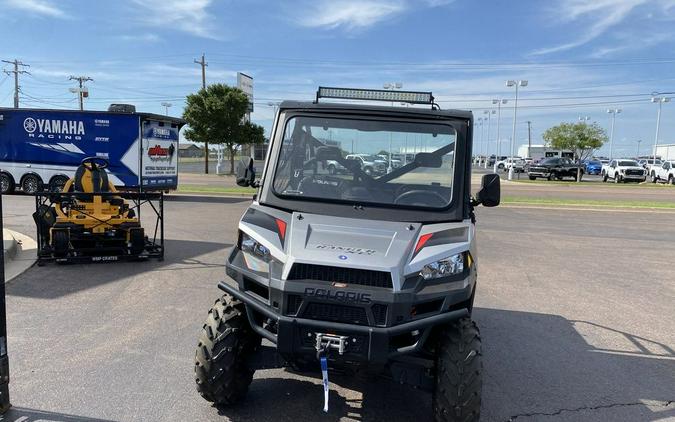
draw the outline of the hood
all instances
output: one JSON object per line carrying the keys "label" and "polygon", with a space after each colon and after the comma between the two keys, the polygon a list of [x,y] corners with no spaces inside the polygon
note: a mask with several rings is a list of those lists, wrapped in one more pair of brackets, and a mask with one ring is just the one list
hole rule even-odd
{"label": "hood", "polygon": [[344,267],[355,267],[373,270],[390,271],[393,267],[398,267],[408,258],[412,243],[416,240],[421,224],[410,223],[377,221],[346,218],[303,214],[301,220],[298,213],[293,213],[290,231],[288,257],[295,262],[315,263]]}

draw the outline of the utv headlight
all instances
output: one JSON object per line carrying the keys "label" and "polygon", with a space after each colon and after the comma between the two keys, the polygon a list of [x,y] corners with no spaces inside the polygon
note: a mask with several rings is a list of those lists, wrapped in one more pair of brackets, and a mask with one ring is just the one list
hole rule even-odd
{"label": "utv headlight", "polygon": [[425,265],[420,272],[420,275],[426,280],[431,280],[443,277],[459,274],[464,271],[464,253],[459,253],[432,263]]}
{"label": "utv headlight", "polygon": [[240,231],[239,249],[242,251],[245,262],[248,268],[256,272],[267,273],[269,272],[269,263],[272,258],[269,249],[246,234]]}

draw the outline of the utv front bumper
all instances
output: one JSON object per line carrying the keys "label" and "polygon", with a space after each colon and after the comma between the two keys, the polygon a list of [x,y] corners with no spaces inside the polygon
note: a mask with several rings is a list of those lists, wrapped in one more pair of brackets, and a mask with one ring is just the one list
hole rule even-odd
{"label": "utv front bumper", "polygon": [[[275,343],[278,353],[290,360],[301,355],[313,356],[316,352],[315,345],[316,334],[327,333],[348,337],[348,345],[344,354],[345,360],[364,361],[376,364],[384,364],[392,358],[401,355],[415,352],[420,350],[431,333],[431,328],[454,321],[468,315],[468,309],[465,308],[442,313],[390,327],[374,327],[315,320],[284,316],[276,313],[253,297],[222,281],[218,287],[245,304],[252,328],[261,336]],[[256,319],[256,314],[260,315],[276,326],[275,334],[262,326],[260,321]],[[411,344],[396,346],[396,340],[400,337],[411,339]]]}
{"label": "utv front bumper", "polygon": [[370,365],[384,364],[394,357],[421,351],[435,327],[446,324],[468,315],[475,283],[475,270],[468,270],[446,285],[438,284],[430,289],[420,288],[420,284],[404,291],[395,292],[390,289],[349,287],[340,291],[354,300],[347,301],[325,294],[318,296],[313,294],[320,290],[331,291],[330,283],[310,280],[300,281],[283,281],[263,276],[242,268],[230,261],[227,265],[227,273],[234,282],[220,282],[219,288],[245,304],[250,324],[253,330],[276,345],[277,352],[288,361],[304,360],[316,356],[316,335],[325,334],[346,337],[347,344],[344,353],[334,358],[349,362],[364,362]]}

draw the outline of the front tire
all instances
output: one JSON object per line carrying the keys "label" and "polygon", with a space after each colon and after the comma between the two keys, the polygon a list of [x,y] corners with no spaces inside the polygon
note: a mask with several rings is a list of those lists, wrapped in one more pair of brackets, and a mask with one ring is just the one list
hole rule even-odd
{"label": "front tire", "polygon": [[536,180],[536,176],[531,176],[530,174],[529,179],[530,180]]}
{"label": "front tire", "polygon": [[37,175],[30,174],[25,176],[22,181],[21,184],[22,191],[26,194],[32,195],[42,190],[42,182]]}
{"label": "front tire", "polygon": [[328,173],[331,175],[335,175],[336,173],[336,167],[333,165],[329,165],[328,168]]}
{"label": "front tire", "polygon": [[49,184],[49,191],[52,192],[62,192],[63,188],[67,182],[68,178],[64,176],[55,176],[51,181]]}
{"label": "front tire", "polygon": [[246,395],[254,373],[247,365],[246,359],[253,354],[260,344],[261,339],[251,331],[243,303],[228,295],[224,295],[216,301],[210,310],[206,321],[200,334],[195,356],[195,377],[198,391],[203,398],[218,405],[232,405],[242,400]]}
{"label": "front tire", "polygon": [[11,176],[5,173],[0,173],[0,194],[9,194],[14,192],[15,186],[14,182],[11,177]]}
{"label": "front tire", "polygon": [[673,175],[670,175],[668,179],[668,184],[673,185],[675,185],[675,179]]}
{"label": "front tire", "polygon": [[435,389],[432,398],[432,404],[435,422],[468,421],[479,421],[480,413],[482,382],[482,362],[481,341],[477,324],[468,318],[462,318],[446,328],[440,335],[437,353]]}

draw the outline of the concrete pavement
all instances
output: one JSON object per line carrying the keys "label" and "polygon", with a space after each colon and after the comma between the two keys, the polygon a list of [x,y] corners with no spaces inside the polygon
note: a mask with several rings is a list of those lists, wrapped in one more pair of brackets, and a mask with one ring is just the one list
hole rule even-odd
{"label": "concrete pavement", "polygon": [[[154,262],[33,267],[8,285],[8,320],[12,403],[26,409],[110,420],[135,420],[266,421],[272,416],[281,421],[347,420],[430,421],[430,395],[382,380],[370,381],[331,376],[331,409],[328,415],[321,413],[322,395],[319,376],[303,376],[280,370],[257,371],[247,400],[238,407],[215,409],[199,397],[194,388],[192,360],[198,332],[211,304],[220,293],[215,284],[224,277],[225,249],[236,241],[236,223],[249,201],[235,198],[171,197],[166,204],[167,254],[165,262]],[[506,208],[478,209],[479,281],[475,317],[483,333],[485,374],[482,420],[493,421],[650,421],[675,419],[675,342],[673,305],[675,298],[671,267],[672,233],[661,228],[675,225],[675,215],[607,211],[595,212]],[[5,201],[6,223],[11,229],[31,223],[28,214],[18,217],[29,198],[12,197]]]}

